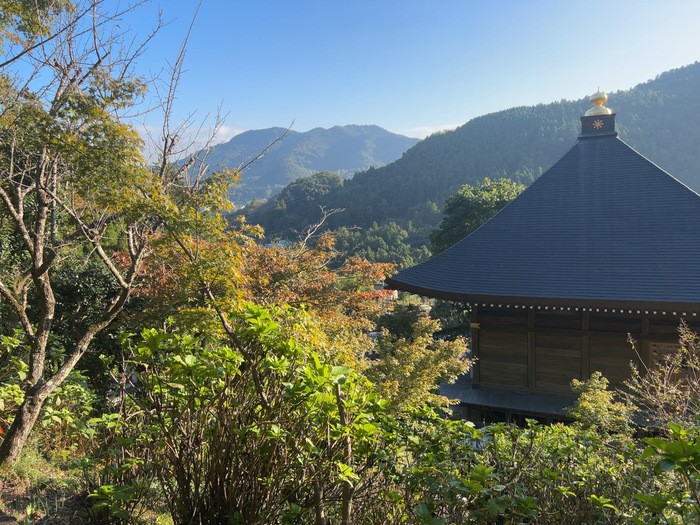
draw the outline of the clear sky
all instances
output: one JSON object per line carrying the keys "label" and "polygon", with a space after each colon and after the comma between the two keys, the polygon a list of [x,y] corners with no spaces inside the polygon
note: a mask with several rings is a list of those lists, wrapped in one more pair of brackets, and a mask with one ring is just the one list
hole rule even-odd
{"label": "clear sky", "polygon": [[[628,89],[663,72],[700,60],[700,0],[591,0],[587,1],[551,0],[202,0],[189,41],[175,115],[180,118],[194,112],[195,123],[220,109],[227,114],[223,138],[245,130],[281,126],[303,132],[316,127],[353,124],[375,124],[394,132],[421,138],[436,131],[456,127],[477,116],[517,106],[580,99],[600,89],[609,92]],[[154,73],[173,61],[197,8],[198,0],[153,0],[127,21],[140,36],[156,23],[158,9],[169,24],[154,38],[138,67]],[[614,96],[606,104],[614,109]]]}

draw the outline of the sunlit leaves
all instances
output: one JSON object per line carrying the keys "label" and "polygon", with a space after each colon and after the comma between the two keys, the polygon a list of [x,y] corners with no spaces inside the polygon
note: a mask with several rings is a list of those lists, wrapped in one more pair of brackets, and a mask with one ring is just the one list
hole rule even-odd
{"label": "sunlit leaves", "polygon": [[375,384],[380,396],[391,402],[394,410],[405,410],[428,404],[445,407],[453,402],[435,392],[436,385],[440,382],[453,382],[460,375],[468,371],[472,363],[468,356],[468,349],[466,340],[460,338],[454,341],[435,340],[433,335],[439,328],[438,322],[422,316],[413,327],[412,337],[396,338],[385,332],[376,349],[376,358],[364,374]]}
{"label": "sunlit leaves", "polygon": [[73,10],[75,5],[69,0],[0,0],[0,55],[7,55],[12,46],[26,46],[37,37],[44,37],[49,36],[56,18],[64,12]]}
{"label": "sunlit leaves", "polygon": [[446,200],[444,211],[444,216],[439,226],[429,235],[433,254],[442,252],[471,233],[487,221],[526,188],[524,185],[505,178],[493,181],[486,178],[477,186],[465,185],[455,194]]}

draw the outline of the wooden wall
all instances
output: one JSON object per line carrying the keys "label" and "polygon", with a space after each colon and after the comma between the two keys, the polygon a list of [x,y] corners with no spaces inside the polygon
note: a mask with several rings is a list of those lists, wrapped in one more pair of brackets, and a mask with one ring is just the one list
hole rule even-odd
{"label": "wooden wall", "polygon": [[[569,397],[574,397],[569,385],[572,379],[587,379],[595,371],[601,372],[614,386],[625,380],[630,374],[630,362],[640,364],[640,359],[648,365],[652,360],[649,343],[677,343],[680,319],[666,316],[564,310],[511,308],[472,305],[472,352],[478,360],[474,368],[473,383],[477,388]],[[628,339],[628,334],[635,340],[634,348]]]}

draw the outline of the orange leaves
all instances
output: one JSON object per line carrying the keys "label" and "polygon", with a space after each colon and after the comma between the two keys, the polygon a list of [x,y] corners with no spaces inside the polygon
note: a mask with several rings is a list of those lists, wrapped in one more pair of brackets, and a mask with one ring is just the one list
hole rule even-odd
{"label": "orange leaves", "polygon": [[388,275],[392,273],[396,270],[396,265],[389,263],[374,263],[364,259],[352,257],[347,259],[339,270],[340,275],[352,276],[356,278],[361,278],[362,285],[372,285],[384,279]]}
{"label": "orange leaves", "polygon": [[247,276],[249,298],[267,305],[276,304],[303,305],[314,310],[315,314],[324,317],[332,317],[340,314],[365,317],[374,313],[374,308],[386,298],[386,292],[374,289],[374,285],[393,269],[393,265],[372,263],[363,259],[353,258],[347,260],[334,270],[331,265],[337,262],[338,254],[334,249],[334,238],[330,235],[324,235],[312,246],[298,244],[268,247],[257,245],[248,248],[245,258],[245,272]]}
{"label": "orange leaves", "polygon": [[151,322],[171,318],[178,326],[212,334],[217,331],[214,321],[219,312],[234,312],[246,301],[266,307],[289,307],[306,309],[312,319],[304,330],[305,336],[295,332],[294,338],[304,338],[320,353],[333,356],[341,362],[362,365],[354,362],[372,347],[365,333],[373,328],[372,319],[380,312],[391,293],[374,287],[392,269],[392,265],[371,263],[356,257],[339,263],[332,236],[324,235],[313,245],[302,243],[264,246],[254,242],[247,232],[221,232],[207,240],[199,238],[185,238],[173,243],[169,235],[162,236],[146,259],[139,277],[139,285],[132,295],[139,300],[133,314]]}
{"label": "orange leaves", "polygon": [[324,317],[333,317],[341,314],[353,316],[363,319],[375,313],[380,304],[388,298],[390,292],[374,289],[374,285],[393,269],[393,265],[372,263],[358,258],[349,259],[334,270],[331,265],[338,254],[334,250],[332,236],[323,236],[314,246],[296,244],[281,246],[263,246],[248,240],[243,242],[231,238],[213,242],[193,239],[183,246],[167,246],[165,237],[145,261],[140,277],[140,288],[134,291],[134,297],[159,297],[171,304],[178,299],[189,302],[197,293],[201,282],[206,282],[215,289],[218,297],[231,295],[232,287],[240,298],[267,306],[278,305],[303,306]]}

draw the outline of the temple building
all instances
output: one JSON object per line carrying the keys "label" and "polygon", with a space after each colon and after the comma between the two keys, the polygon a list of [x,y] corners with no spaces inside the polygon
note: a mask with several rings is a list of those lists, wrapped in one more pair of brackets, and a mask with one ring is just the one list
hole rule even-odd
{"label": "temple building", "polygon": [[[527,189],[485,224],[449,249],[419,265],[402,270],[387,281],[387,287],[429,297],[468,303],[471,307],[472,338],[471,351],[477,361],[470,375],[442,389],[446,395],[460,399],[470,419],[488,421],[535,417],[547,420],[561,418],[574,396],[569,384],[573,378],[585,379],[598,370],[616,386],[630,375],[630,361],[649,366],[662,354],[677,350],[679,320],[684,319],[696,329],[700,316],[700,196],[619,139],[615,127],[615,114],[605,106],[606,95],[599,92],[589,98],[594,105],[581,119],[581,132],[572,148]],[[636,351],[627,339],[629,334],[636,342]]]}

